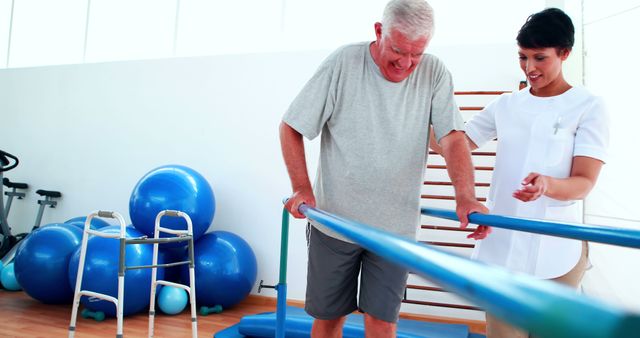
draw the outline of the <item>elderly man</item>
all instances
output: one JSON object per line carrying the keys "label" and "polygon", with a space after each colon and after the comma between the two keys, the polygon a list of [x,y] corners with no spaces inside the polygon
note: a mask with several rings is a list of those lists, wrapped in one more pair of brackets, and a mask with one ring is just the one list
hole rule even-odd
{"label": "elderly man", "polygon": [[[343,46],[327,58],[295,99],[286,113],[280,126],[280,135],[283,154],[294,192],[285,207],[296,217],[303,218],[297,208],[303,203],[410,238],[415,238],[420,218],[420,194],[428,151],[430,124],[442,149],[456,193],[457,212],[464,228],[469,213],[487,211],[475,198],[473,173],[469,149],[462,131],[463,122],[453,98],[453,86],[450,74],[440,60],[424,52],[433,35],[433,10],[424,0],[392,0],[385,8],[382,21],[374,24],[376,41]],[[305,310],[315,318],[311,337],[340,337],[346,315],[358,309],[364,312],[366,337],[393,337],[408,273],[405,269],[392,264],[317,223],[311,222],[308,227],[309,261]],[[302,136],[312,139],[321,133],[321,153],[317,177],[313,190],[308,175]],[[361,278],[358,302],[358,274]]]}

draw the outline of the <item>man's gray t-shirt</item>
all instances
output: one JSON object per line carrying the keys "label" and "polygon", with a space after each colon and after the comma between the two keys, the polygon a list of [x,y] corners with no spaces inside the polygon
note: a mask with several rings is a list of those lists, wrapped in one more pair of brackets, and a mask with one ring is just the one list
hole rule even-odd
{"label": "man's gray t-shirt", "polygon": [[[441,61],[434,56],[425,53],[420,63],[408,78],[398,83],[390,82],[384,78],[369,51],[369,41],[341,47],[326,59],[295,99],[282,120],[307,138],[312,140],[322,131],[320,159],[314,190],[317,207],[331,213],[407,237],[415,238],[420,215],[420,196],[428,151],[429,122],[432,123],[438,140],[453,130],[462,130],[463,121],[453,97],[452,77]],[[312,220],[313,225],[325,234],[346,241],[350,241]]]}

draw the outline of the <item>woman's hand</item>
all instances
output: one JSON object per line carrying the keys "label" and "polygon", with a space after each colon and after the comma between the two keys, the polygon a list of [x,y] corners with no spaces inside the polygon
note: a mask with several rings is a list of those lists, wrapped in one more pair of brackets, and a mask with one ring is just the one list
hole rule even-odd
{"label": "woman's hand", "polygon": [[545,194],[549,188],[549,177],[538,173],[532,172],[526,177],[524,179],[521,184],[524,186],[521,189],[517,190],[513,193],[513,197],[524,202],[534,201]]}

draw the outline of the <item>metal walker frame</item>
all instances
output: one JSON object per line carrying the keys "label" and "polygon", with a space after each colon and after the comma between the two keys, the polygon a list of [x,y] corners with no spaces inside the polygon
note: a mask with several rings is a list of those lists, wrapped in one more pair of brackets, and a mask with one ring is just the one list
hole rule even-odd
{"label": "metal walker frame", "polygon": [[[173,286],[184,289],[189,294],[190,300],[192,328],[192,337],[197,338],[197,324],[195,292],[194,247],[192,222],[189,216],[184,212],[173,210],[165,210],[158,213],[155,222],[154,238],[141,237],[137,238],[126,238],[126,227],[124,219],[120,213],[109,211],[97,211],[90,213],[85,222],[78,270],[68,337],[73,338],[76,330],[76,323],[81,296],[93,297],[112,302],[116,307],[117,329],[116,338],[123,338],[123,319],[125,276],[127,270],[151,268],[152,274],[149,315],[149,327],[148,336],[153,337],[154,333],[155,311],[155,297],[157,285]],[[118,279],[118,297],[81,289],[81,287],[89,235],[93,235],[108,238],[118,239],[120,243]],[[189,260],[162,264],[158,264],[158,245],[162,243],[183,242],[188,241]],[[127,244],[154,244],[152,265],[126,266],[125,254]],[[189,263],[189,275],[190,281],[189,286],[162,280],[157,280],[157,267],[170,267]],[[91,220],[96,217],[116,219],[120,224],[120,234],[104,233],[90,229]],[[175,230],[160,226],[160,220],[163,216],[178,217],[184,218],[187,223],[187,230]],[[177,237],[159,238],[160,232],[172,234]]]}

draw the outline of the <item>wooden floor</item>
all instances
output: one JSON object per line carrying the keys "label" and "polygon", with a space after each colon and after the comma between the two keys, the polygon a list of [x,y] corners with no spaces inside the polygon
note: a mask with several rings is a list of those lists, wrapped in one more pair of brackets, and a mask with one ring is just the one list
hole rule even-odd
{"label": "wooden floor", "polygon": [[[71,305],[45,305],[29,297],[23,292],[9,292],[0,288],[0,337],[67,337],[71,310]],[[253,299],[242,303],[233,308],[220,313],[207,316],[198,316],[198,337],[213,337],[213,334],[239,322],[241,317],[248,314],[275,311],[275,307],[267,302]],[[191,324],[189,312],[184,310],[180,315],[170,316],[160,314],[156,316],[155,325],[155,337],[191,337]],[[75,337],[114,337],[116,332],[116,320],[112,318],[99,322],[78,317]],[[148,315],[143,313],[124,318],[124,337],[146,337],[148,333]]]}
{"label": "wooden floor", "polygon": [[[31,298],[21,291],[13,293],[0,288],[0,337],[67,337],[71,310],[71,304],[59,305],[45,305]],[[213,334],[239,322],[244,315],[275,311],[275,299],[270,297],[254,296],[249,296],[246,300],[236,306],[221,313],[207,316],[198,316],[198,337],[213,337]],[[191,337],[190,315],[188,309],[178,315],[172,316],[157,314],[155,321],[155,337]],[[116,321],[113,317],[101,322],[85,319],[78,317],[75,338],[114,337],[116,332]],[[124,318],[124,335],[130,337],[146,337],[148,333],[148,314],[142,313]],[[428,316],[405,314],[401,314],[401,318],[434,322],[464,324],[469,326],[471,332],[484,334],[486,329],[483,321],[466,320]],[[302,306],[302,302],[292,301],[288,305]]]}

